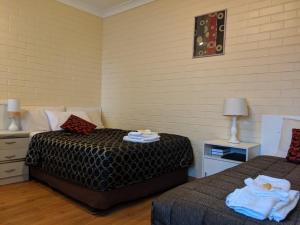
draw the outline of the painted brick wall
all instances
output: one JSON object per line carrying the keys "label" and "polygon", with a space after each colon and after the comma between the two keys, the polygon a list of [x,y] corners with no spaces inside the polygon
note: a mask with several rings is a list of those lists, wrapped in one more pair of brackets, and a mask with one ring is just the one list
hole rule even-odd
{"label": "painted brick wall", "polygon": [[20,98],[22,105],[66,105],[97,106],[100,104],[101,68],[101,42],[102,22],[100,18],[88,14],[65,5],[54,0],[0,0],[0,99],[15,98]]}
{"label": "painted brick wall", "polygon": [[[224,98],[238,96],[247,98],[251,111],[249,117],[240,120],[240,136],[243,141],[260,142],[260,122],[262,114],[283,114],[300,115],[300,0],[294,0],[175,0],[157,0],[155,2],[121,14],[104,19],[103,24],[102,87],[102,106],[106,124],[110,127],[117,127],[129,129],[148,128],[162,132],[181,134],[189,137],[193,143],[195,154],[196,166],[190,171],[190,175],[200,176],[201,168],[201,156],[203,140],[217,138],[227,138],[229,133],[230,120],[222,115],[222,106]],[[226,44],[226,54],[222,56],[192,59],[194,17],[202,14],[228,8]]]}

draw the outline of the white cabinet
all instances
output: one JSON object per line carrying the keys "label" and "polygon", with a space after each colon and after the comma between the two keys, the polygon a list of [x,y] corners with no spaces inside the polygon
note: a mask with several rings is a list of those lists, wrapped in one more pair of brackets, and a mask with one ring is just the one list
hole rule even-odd
{"label": "white cabinet", "polygon": [[204,163],[204,176],[207,176],[212,175],[216,173],[220,172],[224,170],[235,166],[241,163],[242,162],[231,162],[218,159],[210,158],[205,158]]}
{"label": "white cabinet", "polygon": [[6,131],[0,131],[0,185],[24,181],[28,179],[28,168],[25,164],[25,158],[27,153],[29,142],[29,133],[21,131],[12,132]]}
{"label": "white cabinet", "polygon": [[[213,140],[211,141],[207,141],[204,143],[203,160],[202,176],[209,176],[227,169],[238,165],[260,154],[260,145],[255,143],[247,143],[233,144],[229,143],[225,140]],[[225,149],[226,154],[222,155],[215,155],[213,149]]]}

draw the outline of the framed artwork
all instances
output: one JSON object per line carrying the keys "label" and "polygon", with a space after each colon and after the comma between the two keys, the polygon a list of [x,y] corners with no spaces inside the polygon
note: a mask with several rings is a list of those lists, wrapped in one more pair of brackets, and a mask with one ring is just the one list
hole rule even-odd
{"label": "framed artwork", "polygon": [[219,55],[223,55],[225,51],[225,38],[226,22],[226,18],[227,10],[222,10],[220,11],[214,12],[207,14],[195,17],[194,45],[193,54],[194,58],[202,57]]}

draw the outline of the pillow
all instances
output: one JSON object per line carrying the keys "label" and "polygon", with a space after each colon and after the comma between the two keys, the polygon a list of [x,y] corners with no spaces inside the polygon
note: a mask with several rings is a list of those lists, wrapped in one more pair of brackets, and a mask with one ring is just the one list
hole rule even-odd
{"label": "pillow", "polygon": [[292,132],[292,138],[290,147],[287,155],[286,158],[288,161],[296,163],[300,163],[300,129],[293,129]]}
{"label": "pillow", "polygon": [[283,121],[283,125],[282,125],[280,141],[278,149],[275,155],[275,156],[282,157],[286,157],[288,150],[289,150],[292,138],[292,131],[294,128],[299,129],[300,129],[300,120],[284,118]]}
{"label": "pillow", "polygon": [[29,134],[29,140],[31,140],[33,136],[40,133],[46,132],[48,131],[31,131]]}
{"label": "pillow", "polygon": [[72,114],[85,120],[89,122],[91,122],[89,118],[85,112],[79,112],[81,111],[75,112],[67,112],[49,111],[47,110],[45,111],[48,118],[49,123],[52,131],[61,130],[62,130],[61,125],[67,121],[67,120]]}
{"label": "pillow", "polygon": [[51,129],[49,125],[48,119],[46,113],[45,115],[45,110],[58,111],[62,112],[66,109],[65,108],[64,106],[54,107],[32,106],[22,107],[21,118],[21,125],[23,130],[30,131],[50,131]]}
{"label": "pillow", "polygon": [[104,128],[101,118],[101,110],[100,108],[86,107],[67,107],[67,112],[77,111],[81,111],[86,112],[90,120],[93,124],[97,125],[97,128]]}
{"label": "pillow", "polygon": [[73,115],[71,115],[67,120],[61,127],[62,128],[69,131],[76,133],[83,134],[89,134],[93,132],[97,126],[77,116]]}

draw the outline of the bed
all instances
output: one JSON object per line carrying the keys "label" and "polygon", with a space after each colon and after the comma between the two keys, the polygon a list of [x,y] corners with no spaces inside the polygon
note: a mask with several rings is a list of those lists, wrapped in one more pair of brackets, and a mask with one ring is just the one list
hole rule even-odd
{"label": "bed", "polygon": [[283,119],[288,117],[280,116],[264,116],[262,126],[262,155],[255,158],[247,162],[217,174],[196,180],[192,182],[185,184],[166,192],[153,201],[152,210],[152,225],[257,225],[261,224],[266,225],[273,225],[277,224],[288,225],[300,225],[300,204],[292,211],[284,221],[280,223],[268,221],[259,221],[236,213],[225,205],[225,199],[227,195],[236,189],[244,186],[244,179],[250,177],[254,178],[262,174],[275,177],[288,179],[291,183],[294,190],[300,190],[300,165],[289,162],[284,158],[273,156],[274,152],[278,147],[281,134],[281,128]]}
{"label": "bed", "polygon": [[84,135],[72,133],[65,131],[54,131],[39,133],[32,137],[26,159],[26,163],[29,167],[31,177],[40,180],[68,196],[82,203],[95,210],[100,210],[107,209],[119,203],[132,200],[165,190],[183,183],[187,181],[187,169],[192,164],[193,158],[192,148],[189,139],[183,136],[160,133],[161,138],[160,141],[144,144],[135,143],[123,141],[123,137],[129,132],[124,130],[103,128],[104,129],[97,129],[92,133],[88,135]]}

